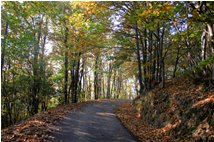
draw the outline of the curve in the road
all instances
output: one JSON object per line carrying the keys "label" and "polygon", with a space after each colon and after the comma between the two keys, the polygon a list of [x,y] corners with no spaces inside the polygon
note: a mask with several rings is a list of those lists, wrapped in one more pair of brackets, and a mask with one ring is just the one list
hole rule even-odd
{"label": "curve in the road", "polygon": [[63,142],[135,142],[137,141],[135,137],[134,137],[124,128],[120,122],[116,117],[114,113],[114,108],[120,104],[125,101],[123,100],[114,100],[110,101],[101,101],[91,104],[88,105],[84,107],[80,110],[78,111],[72,112],[56,126],[62,129],[60,130],[62,131],[53,132],[52,135],[55,139],[54,141]]}

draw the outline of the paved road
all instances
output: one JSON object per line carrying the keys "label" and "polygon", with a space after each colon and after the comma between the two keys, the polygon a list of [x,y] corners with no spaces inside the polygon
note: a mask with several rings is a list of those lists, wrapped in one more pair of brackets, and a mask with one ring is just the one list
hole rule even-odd
{"label": "paved road", "polygon": [[114,108],[124,101],[125,100],[118,100],[116,101],[103,101],[92,104],[90,104],[82,108],[80,111],[72,112],[63,120],[59,122],[58,127],[62,128],[62,130],[58,132],[54,132],[52,135],[56,138],[54,141],[63,142],[136,142],[137,140],[122,126],[120,122],[116,117],[114,113]]}

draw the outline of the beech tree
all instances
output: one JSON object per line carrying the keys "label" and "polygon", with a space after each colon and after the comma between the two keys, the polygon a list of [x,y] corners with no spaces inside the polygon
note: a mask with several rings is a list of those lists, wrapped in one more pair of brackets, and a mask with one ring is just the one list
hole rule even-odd
{"label": "beech tree", "polygon": [[122,98],[132,98],[137,95],[142,95],[159,85],[164,86],[166,80],[174,77],[181,76],[189,77],[195,81],[202,81],[207,82],[212,88],[214,76],[214,40],[213,33],[214,29],[213,22],[213,2],[146,2],[122,1],[120,2],[25,2],[21,3],[17,2],[2,2],[2,17],[1,21],[2,25],[1,59],[2,101],[2,126],[6,127],[39,112],[60,104],[76,103],[92,99],[109,98],[119,99]]}

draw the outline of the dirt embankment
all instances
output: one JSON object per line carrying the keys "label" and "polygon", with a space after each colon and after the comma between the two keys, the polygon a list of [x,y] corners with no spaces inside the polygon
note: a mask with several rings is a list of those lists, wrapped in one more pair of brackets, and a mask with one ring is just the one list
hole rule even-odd
{"label": "dirt embankment", "polygon": [[[202,84],[196,85],[186,79],[180,78],[175,78],[177,79],[170,80],[166,82],[166,86],[163,90],[159,87],[149,92],[143,96],[138,98],[132,105],[127,104],[118,110],[118,116],[125,125],[136,135],[139,139],[143,141],[147,140],[160,141],[214,141],[214,90],[209,90]],[[131,117],[126,113],[130,113],[132,115]],[[141,125],[140,127],[137,125]]]}

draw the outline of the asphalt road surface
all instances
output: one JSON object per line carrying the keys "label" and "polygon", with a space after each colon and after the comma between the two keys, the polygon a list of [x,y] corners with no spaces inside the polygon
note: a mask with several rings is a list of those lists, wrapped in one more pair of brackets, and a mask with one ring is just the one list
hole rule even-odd
{"label": "asphalt road surface", "polygon": [[114,108],[120,104],[121,103],[125,101],[126,100],[115,100],[111,101],[102,101],[91,104],[89,104],[85,106],[80,110],[73,112],[66,116],[66,118],[59,122],[57,126],[62,130],[54,132],[51,135],[56,139],[53,141],[62,142],[137,142],[136,138],[131,135],[126,128],[123,127],[121,123],[116,117],[114,113]]}

